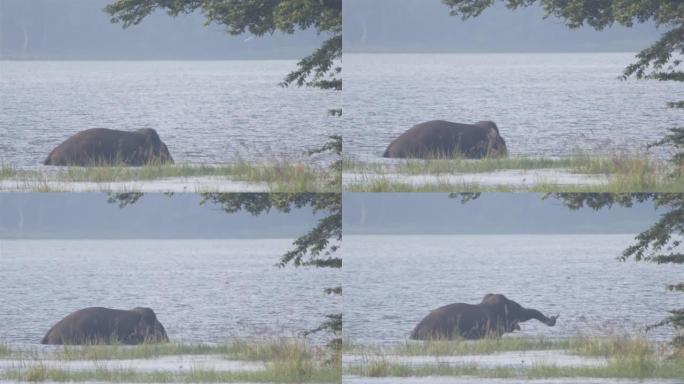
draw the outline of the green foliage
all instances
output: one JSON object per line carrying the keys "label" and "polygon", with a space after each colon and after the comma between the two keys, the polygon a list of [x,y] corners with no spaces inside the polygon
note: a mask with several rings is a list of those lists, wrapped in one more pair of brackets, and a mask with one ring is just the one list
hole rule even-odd
{"label": "green foliage", "polygon": [[209,202],[218,205],[227,213],[233,213],[243,210],[253,215],[257,215],[274,210],[286,213],[290,212],[293,208],[311,207],[314,212],[325,211],[328,215],[320,219],[317,226],[294,241],[294,248],[283,255],[278,265],[282,267],[290,263],[297,267],[302,266],[341,268],[342,262],[340,257],[333,254],[339,249],[339,243],[342,238],[342,220],[341,197],[340,193],[294,193],[290,194],[276,193],[204,193],[202,204]]}
{"label": "green foliage", "polygon": [[320,148],[308,151],[309,156],[322,153],[331,153],[336,159],[329,167],[330,171],[334,176],[328,186],[332,187],[339,191],[341,188],[343,164],[342,155],[342,136],[338,135],[333,135],[329,137],[329,141]]}
{"label": "green foliage", "polygon": [[333,37],[323,43],[321,47],[308,56],[300,60],[297,64],[299,68],[287,75],[281,85],[286,87],[293,83],[300,87],[304,85],[324,89],[342,90],[342,79],[338,77],[342,70],[341,66],[335,64],[335,60],[341,57],[342,53],[342,34]]}
{"label": "green foliage", "polygon": [[[545,196],[551,196],[562,201],[569,209],[576,210],[586,206],[594,210],[599,210],[603,208],[610,208],[615,205],[626,207],[630,207],[635,203],[653,201],[656,207],[667,210],[653,226],[636,236],[636,243],[624,250],[620,258],[623,262],[631,258],[637,261],[643,261],[661,264],[684,264],[684,251],[681,246],[684,235],[684,194],[676,193],[629,193],[623,194],[601,193],[557,193]],[[651,328],[667,325],[674,327],[679,333],[671,342],[678,349],[680,353],[684,353],[684,308],[669,310],[670,315],[662,321],[652,325]],[[668,284],[667,288],[672,291],[684,292],[684,283]]]}
{"label": "green foliage", "polygon": [[314,28],[319,33],[332,35],[313,54],[301,60],[298,64],[298,69],[288,75],[282,85],[286,86],[291,84],[312,86],[327,89],[341,90],[342,82],[338,77],[342,70],[337,59],[341,59],[342,49],[341,35],[342,31],[342,0],[117,0],[104,8],[113,23],[122,23],[124,28],[139,24],[149,15],[158,9],[164,11],[171,16],[199,11],[205,16],[207,25],[216,24],[224,27],[228,34],[239,35],[247,32],[257,36],[272,34],[277,31],[292,34],[299,30]]}
{"label": "green foliage", "polygon": [[681,178],[684,174],[684,128],[671,128],[669,133],[662,139],[649,145],[649,147],[658,146],[670,146],[675,148],[676,152],[670,160],[670,162],[674,165],[674,169],[670,175],[673,178]]}

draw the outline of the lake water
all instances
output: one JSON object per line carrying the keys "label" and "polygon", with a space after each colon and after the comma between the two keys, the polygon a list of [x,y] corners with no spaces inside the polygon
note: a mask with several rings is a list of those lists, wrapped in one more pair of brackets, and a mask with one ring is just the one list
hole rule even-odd
{"label": "lake water", "polygon": [[74,61],[0,61],[0,163],[23,167],[39,166],[52,149],[71,135],[79,131],[96,127],[126,130],[155,128],[177,162],[212,164],[234,161],[238,158],[253,161],[285,157],[301,157],[304,151],[321,146],[331,134],[340,133],[340,119],[329,116],[327,110],[340,107],[340,92],[301,88],[283,88],[278,85],[289,72],[296,68],[296,60],[263,61]]}
{"label": "lake water", "polygon": [[[52,325],[74,310],[94,306],[128,309],[138,306],[147,306],[153,308],[172,341],[199,342],[221,342],[230,337],[270,339],[281,336],[292,336],[319,325],[327,313],[341,312],[341,298],[323,294],[323,288],[339,285],[340,270],[274,267],[281,255],[291,247],[291,239],[256,239],[247,240],[0,240],[0,343],[21,344],[37,344]],[[314,343],[328,342],[329,336],[321,334],[311,338]]]}
{"label": "lake water", "polygon": [[[564,156],[575,154],[579,151],[604,152],[644,150],[645,145],[663,137],[667,129],[682,124],[684,117],[681,112],[666,108],[666,102],[682,99],[682,86],[676,82],[618,80],[624,67],[634,61],[634,53],[591,54],[346,54],[344,58],[345,70],[345,86],[343,94],[345,155],[366,161],[379,161],[388,143],[412,126],[423,121],[441,119],[466,123],[487,120],[496,122],[511,154],[523,155]],[[658,156],[668,155],[667,151],[654,153]]]}
{"label": "lake water", "polygon": [[[633,235],[426,235],[404,236],[377,235],[371,236],[349,235],[344,238],[344,336],[360,343],[389,344],[404,342],[417,323],[434,308],[455,302],[478,303],[486,293],[501,293],[525,307],[538,309],[548,316],[561,313],[556,326],[551,328],[533,319],[520,325],[522,330],[512,334],[555,338],[571,337],[579,334],[601,336],[639,332],[646,326],[665,318],[667,310],[681,307],[681,295],[665,291],[665,284],[682,282],[681,270],[672,266],[630,262],[620,262],[615,259],[633,240]],[[658,328],[645,335],[652,340],[668,340],[672,335],[672,328]]]}

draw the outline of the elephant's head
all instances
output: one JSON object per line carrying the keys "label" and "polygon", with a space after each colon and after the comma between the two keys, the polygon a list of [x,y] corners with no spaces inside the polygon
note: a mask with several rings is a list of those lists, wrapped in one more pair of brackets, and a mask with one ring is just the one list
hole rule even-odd
{"label": "elephant's head", "polygon": [[145,147],[150,149],[146,156],[149,158],[145,160],[152,160],[161,163],[175,163],[166,145],[161,140],[158,134],[154,129],[148,128],[143,129],[138,129],[136,132],[144,137],[144,141]]}
{"label": "elephant's head", "polygon": [[149,308],[137,307],[131,311],[138,315],[137,322],[134,333],[129,337],[138,343],[143,342],[169,342],[169,340],[164,327],[158,320],[153,310]]}
{"label": "elephant's head", "polygon": [[486,138],[487,136],[487,142],[486,157],[502,157],[508,155],[506,144],[504,140],[500,135],[497,125],[491,121],[481,121],[474,124],[487,129]]}
{"label": "elephant's head", "polygon": [[519,323],[533,319],[533,318],[549,326],[554,326],[559,315],[547,317],[537,310],[525,308],[516,302],[508,299],[503,294],[486,294],[483,299],[481,305],[487,306],[491,308],[493,312],[497,314],[499,320],[503,322],[504,332],[511,332],[521,329]]}

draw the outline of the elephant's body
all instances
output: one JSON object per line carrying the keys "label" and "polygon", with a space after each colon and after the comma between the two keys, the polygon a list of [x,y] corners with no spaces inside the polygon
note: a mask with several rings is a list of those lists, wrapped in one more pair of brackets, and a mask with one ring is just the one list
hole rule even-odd
{"label": "elephant's body", "polygon": [[534,318],[550,326],[555,325],[557,316],[548,318],[537,310],[524,308],[517,303],[499,294],[487,294],[479,304],[454,303],[435,309],[419,322],[411,334],[412,339],[426,340],[435,339],[453,339],[457,338],[474,339],[479,339],[487,337],[499,337],[506,333],[520,330],[519,323]]}
{"label": "elephant's body", "polygon": [[475,159],[490,157],[505,156],[507,152],[506,143],[500,135],[496,124],[490,121],[484,121],[473,124],[462,124],[439,120],[435,120],[418,124],[409,129],[391,143],[387,148],[383,156],[387,158],[419,158],[424,159],[461,157]]}
{"label": "elephant's body", "polygon": [[42,340],[41,344],[73,345],[96,344],[119,344],[135,345],[143,343],[151,343],[168,342],[169,340],[163,325],[159,322],[153,310],[149,308],[135,308],[131,310],[121,310],[98,307],[92,307],[73,312],[61,320],[50,329]]}
{"label": "elephant's body", "polygon": [[90,166],[113,165],[138,166],[149,164],[156,164],[173,163],[173,159],[170,154],[167,147],[162,141],[154,129],[141,129],[131,132],[100,128],[96,128],[82,131],[70,137],[50,152],[43,164],[47,165],[68,166]]}

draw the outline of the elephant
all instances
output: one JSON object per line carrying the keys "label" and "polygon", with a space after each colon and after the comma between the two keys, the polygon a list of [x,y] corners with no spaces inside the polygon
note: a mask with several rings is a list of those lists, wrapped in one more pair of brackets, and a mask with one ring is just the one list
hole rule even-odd
{"label": "elephant", "polygon": [[484,157],[497,157],[506,156],[508,152],[504,139],[500,136],[498,128],[493,121],[481,121],[474,124],[466,124],[456,123],[440,120],[434,120],[415,125],[390,143],[383,155],[386,158],[411,158],[426,159],[447,157],[448,158],[461,157],[471,159],[480,159]]}
{"label": "elephant", "polygon": [[118,344],[135,345],[143,343],[165,343],[169,342],[164,326],[159,322],[154,311],[149,308],[138,307],[131,310],[121,310],[99,307],[92,307],[76,311],[68,315],[52,327],[42,339],[41,344],[66,345],[107,344]]}
{"label": "elephant", "polygon": [[433,310],[419,322],[410,335],[412,339],[424,340],[437,339],[447,339],[452,340],[457,338],[472,339],[479,339],[489,337],[500,337],[505,333],[521,330],[519,323],[535,319],[549,326],[554,326],[559,315],[547,317],[537,310],[525,308],[501,294],[486,294],[480,304],[453,303]]}
{"label": "elephant", "polygon": [[157,164],[174,163],[167,147],[161,140],[156,131],[150,128],[140,129],[132,132],[100,128],[95,128],[78,132],[53,149],[44,162],[45,165],[68,166],[90,166],[113,165],[138,166],[149,164]]}

